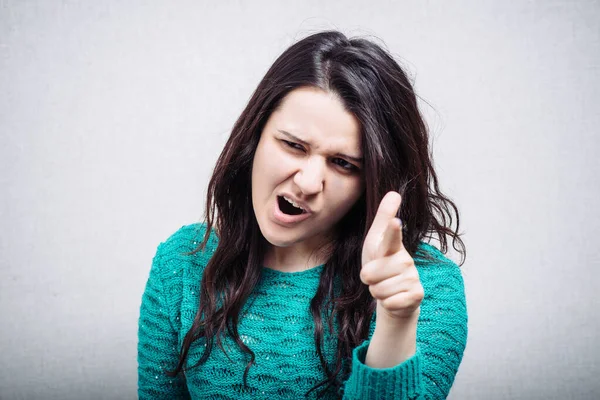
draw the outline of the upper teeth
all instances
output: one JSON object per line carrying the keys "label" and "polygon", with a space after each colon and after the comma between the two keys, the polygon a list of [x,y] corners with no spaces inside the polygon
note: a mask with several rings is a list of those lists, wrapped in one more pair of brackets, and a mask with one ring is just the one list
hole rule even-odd
{"label": "upper teeth", "polygon": [[285,196],[283,196],[283,198],[297,208],[299,208],[303,210],[304,211],[305,211],[304,208],[299,205],[292,200],[288,198]]}

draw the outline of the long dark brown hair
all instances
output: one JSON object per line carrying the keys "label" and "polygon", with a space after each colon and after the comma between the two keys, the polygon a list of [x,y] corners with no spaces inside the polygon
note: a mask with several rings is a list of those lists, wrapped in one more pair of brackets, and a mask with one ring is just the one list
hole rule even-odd
{"label": "long dark brown hair", "polygon": [[[457,206],[440,192],[429,146],[427,129],[417,105],[417,99],[408,77],[391,55],[379,45],[362,38],[348,38],[338,31],[326,31],[311,35],[289,47],[274,63],[261,81],[235,125],[215,167],[208,186],[205,214],[206,232],[203,242],[191,254],[204,249],[214,226],[218,239],[218,245],[204,271],[201,283],[200,305],[192,326],[184,338],[178,365],[172,374],[181,373],[192,342],[203,337],[207,347],[195,367],[207,361],[215,343],[223,349],[221,336],[229,334],[249,358],[244,375],[244,385],[256,355],[242,342],[238,333],[240,310],[259,281],[262,263],[268,244],[260,232],[251,201],[251,174],[253,159],[263,128],[271,114],[290,91],[302,87],[315,87],[338,95],[344,106],[360,123],[364,161],[365,192],[344,218],[338,223],[337,236],[332,244],[330,256],[323,269],[317,291],[310,304],[315,327],[314,334],[316,349],[327,378],[312,388],[320,396],[329,390],[338,390],[347,376],[347,363],[354,348],[367,338],[376,303],[360,279],[362,245],[382,197],[390,190],[399,191],[403,199],[399,216],[405,225],[404,244],[411,256],[415,254],[420,241],[437,237],[442,252],[447,253],[447,234],[452,238],[453,247],[461,253],[464,262],[466,251],[459,233],[459,216]],[[335,323],[338,337],[335,363],[333,369],[324,356],[323,341],[325,328],[332,330]],[[452,231],[453,212],[456,216],[456,229]]]}

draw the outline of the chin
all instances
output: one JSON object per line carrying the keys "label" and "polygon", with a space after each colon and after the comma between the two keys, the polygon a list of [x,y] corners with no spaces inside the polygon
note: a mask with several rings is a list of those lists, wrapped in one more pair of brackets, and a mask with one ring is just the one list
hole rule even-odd
{"label": "chin", "polygon": [[[278,225],[274,224],[275,223],[269,221],[264,224],[259,223],[259,228],[263,236],[267,242],[274,246],[279,247],[288,247],[301,240],[298,236],[290,232],[285,233],[277,232]],[[282,230],[286,228],[281,227]]]}
{"label": "chin", "polygon": [[269,244],[275,247],[281,248],[285,248],[290,246],[294,243],[293,242],[277,240],[271,240],[267,238],[265,238]]}
{"label": "chin", "polygon": [[261,230],[262,233],[267,242],[274,246],[279,247],[287,247],[295,243],[298,240],[293,240],[290,238],[285,238],[281,235],[276,234],[271,232],[265,234],[265,232]]}

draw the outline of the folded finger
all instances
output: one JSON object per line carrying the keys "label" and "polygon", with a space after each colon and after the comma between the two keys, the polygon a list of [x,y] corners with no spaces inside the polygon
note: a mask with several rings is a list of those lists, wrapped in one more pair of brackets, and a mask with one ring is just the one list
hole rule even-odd
{"label": "folded finger", "polygon": [[401,274],[402,272],[406,270],[412,260],[406,251],[401,251],[390,256],[376,259],[363,266],[361,270],[360,276],[363,283],[370,285],[378,283],[385,279],[391,278],[393,276]]}

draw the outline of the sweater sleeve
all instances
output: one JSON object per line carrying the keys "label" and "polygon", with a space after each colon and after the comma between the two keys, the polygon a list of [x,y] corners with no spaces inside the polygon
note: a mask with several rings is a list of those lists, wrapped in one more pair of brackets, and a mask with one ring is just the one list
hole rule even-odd
{"label": "sweater sleeve", "polygon": [[437,262],[417,266],[425,293],[421,306],[421,311],[417,328],[417,351],[413,356],[395,367],[379,369],[371,368],[364,363],[369,344],[369,339],[354,350],[350,375],[344,386],[344,399],[445,399],[448,395],[461,361],[466,344],[467,334],[467,313],[463,279],[459,268],[456,264],[437,253]]}
{"label": "sweater sleeve", "polygon": [[176,377],[169,376],[166,372],[175,369],[179,358],[178,345],[178,336],[177,331],[173,326],[169,316],[169,310],[165,294],[162,272],[166,258],[163,254],[164,244],[160,244],[153,260],[149,278],[146,285],[141,304],[138,332],[138,399],[190,399],[185,380],[181,373]]}

